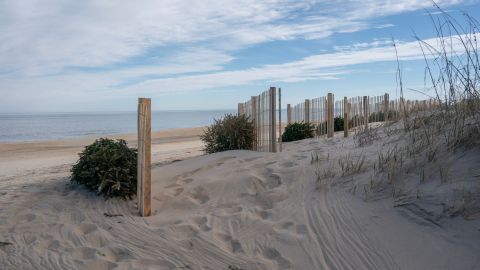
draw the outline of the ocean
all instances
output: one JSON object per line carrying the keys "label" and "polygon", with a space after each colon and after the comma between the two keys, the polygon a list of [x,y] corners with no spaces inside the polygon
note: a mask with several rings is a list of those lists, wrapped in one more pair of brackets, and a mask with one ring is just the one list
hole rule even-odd
{"label": "ocean", "polygon": [[[0,142],[44,141],[77,138],[89,136],[100,136],[110,134],[136,133],[137,129],[137,112],[98,112],[96,113],[48,113],[26,114],[0,114]],[[152,131],[157,131],[176,128],[201,127],[213,123],[214,119],[222,117],[225,113],[235,113],[235,111],[152,111]]]}

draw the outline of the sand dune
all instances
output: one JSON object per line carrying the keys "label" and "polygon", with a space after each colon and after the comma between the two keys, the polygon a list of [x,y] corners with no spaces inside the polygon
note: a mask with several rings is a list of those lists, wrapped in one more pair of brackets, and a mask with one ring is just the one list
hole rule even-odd
{"label": "sand dune", "polygon": [[[320,184],[316,181],[318,169],[311,164],[312,152],[320,156],[320,169],[327,169],[346,153],[367,153],[367,164],[382,143],[360,149],[355,147],[352,139],[342,139],[338,133],[335,139],[313,139],[284,144],[284,153],[260,153],[249,151],[231,151],[210,155],[199,156],[172,163],[159,160],[159,155],[153,158],[158,165],[152,170],[153,184],[153,216],[146,218],[138,217],[134,201],[106,200],[68,183],[68,162],[59,165],[52,162],[47,168],[20,170],[12,176],[0,179],[0,241],[8,243],[0,246],[1,269],[265,269],[480,269],[480,219],[468,221],[460,217],[429,221],[425,215],[415,214],[406,207],[396,207],[392,198],[385,196],[369,200],[360,192],[353,192],[352,183],[368,182],[369,168],[353,177],[335,177]],[[474,168],[480,158],[477,151],[465,154],[470,162],[465,166]]]}

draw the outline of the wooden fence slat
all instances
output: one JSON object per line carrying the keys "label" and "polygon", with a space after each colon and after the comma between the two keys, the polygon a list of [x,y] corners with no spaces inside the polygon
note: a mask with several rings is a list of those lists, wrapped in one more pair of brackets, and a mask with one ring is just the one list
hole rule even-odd
{"label": "wooden fence slat", "polygon": [[287,124],[291,124],[292,122],[292,113],[291,104],[287,104]]}
{"label": "wooden fence slat", "polygon": [[364,117],[363,122],[364,120],[365,129],[368,129],[368,122],[369,118],[368,113],[368,96],[363,96],[363,109]]}
{"label": "wooden fence slat", "polygon": [[347,97],[344,97],[343,105],[343,109],[344,115],[343,114],[344,122],[344,137],[347,138],[348,136],[349,122],[348,105],[348,101]]}
{"label": "wooden fence slat", "polygon": [[270,113],[271,119],[270,142],[270,152],[276,152],[276,110],[275,112],[276,104],[276,88],[271,86],[270,91]]}
{"label": "wooden fence slat", "polygon": [[387,93],[385,93],[384,98],[384,121],[388,121],[389,105],[390,104],[389,101],[389,94]]}
{"label": "wooden fence slat", "polygon": [[304,119],[305,123],[309,123],[310,121],[310,104],[309,99],[305,99],[304,112]]}

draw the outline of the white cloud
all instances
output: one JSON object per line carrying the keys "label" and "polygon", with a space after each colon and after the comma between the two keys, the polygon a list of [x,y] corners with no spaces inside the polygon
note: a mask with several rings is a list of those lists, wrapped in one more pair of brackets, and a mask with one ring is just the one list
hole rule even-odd
{"label": "white cloud", "polygon": [[[339,48],[340,52],[312,56],[296,61],[279,65],[269,65],[239,70],[224,71],[224,66],[234,60],[237,51],[259,43],[280,40],[305,39],[321,39],[336,33],[347,33],[373,27],[371,20],[383,16],[430,7],[432,2],[423,0],[405,0],[389,1],[371,0],[321,1],[269,0],[265,1],[241,0],[210,1],[204,0],[178,1],[174,0],[112,1],[87,0],[83,1],[35,0],[16,1],[0,0],[0,91],[2,95],[1,108],[6,100],[47,100],[47,96],[63,96],[65,100],[87,101],[91,92],[97,96],[142,94],[169,91],[191,91],[233,85],[240,85],[262,80],[275,82],[286,81],[291,82],[318,78],[329,79],[339,78],[347,72],[343,67],[358,63],[387,60],[391,58],[391,50],[384,41],[375,41],[369,44],[356,44],[349,48]],[[446,7],[461,2],[461,0],[441,0],[437,3]]]}
{"label": "white cloud", "polygon": [[[335,32],[349,32],[366,28],[370,18],[431,6],[429,1],[417,0],[380,1],[378,0],[330,2],[275,0],[264,1],[248,0],[238,0],[212,1],[202,0],[180,1],[173,0],[115,1],[97,1],[93,0],[77,1],[43,0],[10,1],[4,0],[0,2],[0,71],[12,71],[30,74],[43,74],[62,71],[64,67],[96,67],[120,63],[143,54],[149,49],[154,48],[173,50],[179,45],[196,46],[205,43],[217,50],[231,50],[267,41],[300,38],[315,39],[328,36]],[[438,3],[446,6],[460,2],[460,0],[442,0]]]}

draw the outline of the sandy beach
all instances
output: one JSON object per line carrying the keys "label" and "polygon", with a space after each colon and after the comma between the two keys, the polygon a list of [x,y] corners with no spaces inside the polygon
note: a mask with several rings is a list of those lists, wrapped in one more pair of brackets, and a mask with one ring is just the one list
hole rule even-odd
{"label": "sandy beach", "polygon": [[[358,148],[351,137],[346,139],[339,132],[333,139],[317,138],[284,144],[282,153],[262,153],[250,151],[230,151],[202,156],[199,129],[184,129],[154,134],[152,182],[152,217],[143,218],[138,215],[135,200],[103,199],[80,187],[69,183],[69,169],[82,147],[93,139],[52,142],[5,144],[0,145],[0,255],[1,269],[311,269],[480,269],[480,225],[477,208],[468,208],[468,215],[449,215],[448,203],[439,199],[442,190],[462,185],[474,189],[480,156],[478,149],[463,152],[451,158],[454,178],[449,185],[441,185],[436,175],[432,175],[421,191],[425,199],[419,199],[418,191],[404,189],[404,195],[393,198],[388,190],[370,194],[364,192],[370,181],[371,167],[367,165],[359,174],[341,178],[337,160],[346,154],[366,154],[366,164],[373,164],[378,150],[401,137],[388,137],[382,134],[382,139],[372,145]],[[319,172],[330,171],[335,171],[337,176],[318,181]],[[134,135],[123,136],[133,144]],[[312,156],[318,156],[318,162],[312,162]]]}
{"label": "sandy beach", "polygon": [[[77,139],[52,141],[9,143],[0,143],[0,177],[11,177],[19,174],[23,174],[27,171],[32,171],[54,167],[63,166],[69,166],[75,162],[78,158],[77,154],[83,150],[83,148],[94,141],[96,137],[88,137]],[[202,145],[199,137],[202,132],[203,128],[199,127],[195,128],[173,129],[169,130],[152,132],[152,163],[154,167],[157,164],[177,160],[181,160],[190,157],[202,154]],[[123,139],[127,141],[130,146],[135,147],[137,141],[136,134],[105,135],[104,137],[115,139]]]}

